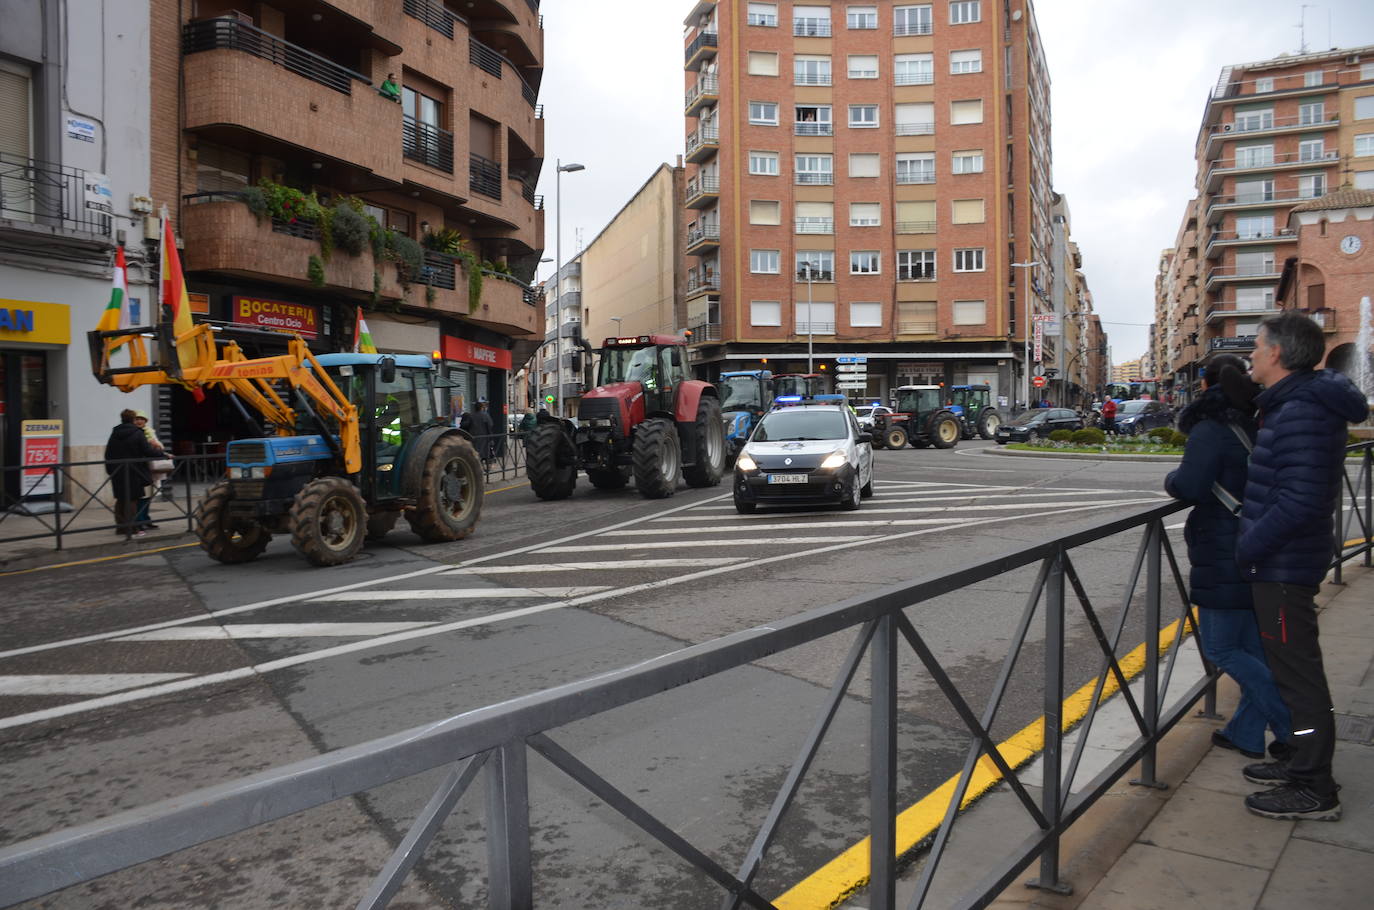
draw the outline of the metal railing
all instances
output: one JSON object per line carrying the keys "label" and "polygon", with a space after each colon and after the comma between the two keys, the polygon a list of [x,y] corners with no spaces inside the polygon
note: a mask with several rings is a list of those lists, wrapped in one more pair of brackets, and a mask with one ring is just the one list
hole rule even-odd
{"label": "metal railing", "polygon": [[[799,335],[817,334],[828,335],[834,334],[835,330],[835,322],[830,322],[810,321],[798,320],[795,324],[795,330],[794,334]],[[799,310],[804,304],[796,304]]]}
{"label": "metal railing", "polygon": [[720,178],[716,176],[701,176],[689,179],[686,184],[684,194],[684,200],[688,203],[697,198],[706,195],[718,195],[720,191]]}
{"label": "metal railing", "polygon": [[690,343],[717,342],[722,341],[722,325],[718,323],[711,323],[701,323],[688,327],[691,334]]}
{"label": "metal railing", "polygon": [[913,222],[896,222],[895,227],[896,233],[905,234],[932,233],[936,230],[936,222],[932,221],[915,221]]}
{"label": "metal railing", "polygon": [[454,37],[454,22],[462,20],[438,0],[403,0],[403,13],[419,20],[432,29],[450,39]]}
{"label": "metal railing", "polygon": [[894,127],[894,134],[900,136],[927,135],[935,133],[935,125],[933,122],[925,123],[905,122],[907,123],[897,123]]}
{"label": "metal railing", "polygon": [[685,61],[690,63],[699,51],[706,49],[715,49],[718,45],[718,36],[716,32],[703,31],[689,44],[685,51]]}
{"label": "metal railing", "polygon": [[689,273],[687,278],[686,287],[686,292],[690,294],[702,291],[718,291],[720,288],[720,279],[718,275],[700,276],[694,273]]}
{"label": "metal railing", "polygon": [[912,23],[898,24],[894,25],[894,36],[928,35],[933,33],[933,24],[930,22],[918,22]]}
{"label": "metal railing", "polygon": [[829,122],[807,121],[794,121],[794,135],[805,136],[828,136],[833,135],[833,123]]}
{"label": "metal railing", "polygon": [[471,63],[480,69],[497,78],[502,78],[503,74],[502,70],[504,60],[498,52],[474,38],[469,38],[469,58]]}
{"label": "metal railing", "polygon": [[832,185],[834,181],[833,172],[797,171],[794,175],[794,183],[800,185]]}
{"label": "metal railing", "polygon": [[455,290],[457,286],[457,272],[455,260],[452,256],[433,250],[424,250],[422,271],[418,278],[419,282],[426,285],[447,290]]}
{"label": "metal railing", "polygon": [[687,246],[690,247],[696,244],[706,242],[718,242],[720,239],[720,230],[718,225],[710,225],[708,226],[691,228],[688,232],[687,241]]}
{"label": "metal railing", "polygon": [[794,85],[803,86],[827,86],[832,84],[832,74],[827,72],[823,73],[794,72]]}
{"label": "metal railing", "polygon": [[894,75],[894,85],[900,86],[907,85],[913,85],[932,84],[934,80],[933,72],[926,72],[907,73],[899,73]]}
{"label": "metal railing", "polygon": [[1238,114],[1239,119],[1211,127],[1210,134],[1216,136],[1227,134],[1244,134],[1307,127],[1338,127],[1340,122],[1339,114],[1334,112],[1328,115],[1324,113],[1319,116],[1302,113],[1295,115],[1280,117],[1271,116],[1246,118]]}
{"label": "metal railing", "polygon": [[713,75],[706,75],[700,77],[684,94],[684,103],[687,108],[691,108],[696,101],[705,97],[717,95],[719,90],[718,76]]}
{"label": "metal railing", "polygon": [[834,218],[826,218],[798,217],[794,219],[794,229],[796,234],[834,234]]}
{"label": "metal railing", "polygon": [[472,192],[498,200],[502,199],[501,168],[500,163],[475,153],[470,153],[470,172],[469,185]]}
{"label": "metal railing", "polygon": [[688,134],[686,141],[686,153],[689,157],[699,150],[705,148],[719,146],[719,130],[715,127],[702,127]]}
{"label": "metal railing", "polygon": [[271,62],[301,76],[344,94],[351,94],[353,79],[370,86],[371,82],[367,77],[318,54],[295,45],[250,24],[227,17],[192,21],[183,26],[182,51],[184,55],[213,50],[226,49],[248,53]]}
{"label": "metal railing", "polygon": [[112,225],[112,215],[100,203],[88,202],[87,190],[88,182],[86,170],[0,152],[0,219],[74,233],[85,233],[108,238]]}
{"label": "metal railing", "polygon": [[935,182],[935,175],[933,169],[928,171],[910,172],[898,172],[895,181],[897,185],[929,184]]}
{"label": "metal railing", "polygon": [[453,173],[454,155],[454,138],[453,133],[420,121],[409,115],[403,115],[403,156],[448,173]]}
{"label": "metal railing", "polygon": [[816,19],[802,19],[793,21],[793,36],[804,37],[831,37],[832,31],[830,22]]}

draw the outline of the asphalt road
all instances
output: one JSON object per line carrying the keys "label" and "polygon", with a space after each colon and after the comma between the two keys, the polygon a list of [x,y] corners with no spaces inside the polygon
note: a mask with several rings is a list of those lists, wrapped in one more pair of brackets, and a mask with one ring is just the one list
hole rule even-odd
{"label": "asphalt road", "polygon": [[[877,495],[855,513],[826,508],[734,513],[726,485],[645,502],[632,490],[596,492],[583,479],[572,500],[541,504],[524,485],[490,492],[477,536],[457,545],[427,545],[400,529],[345,568],[310,569],[280,539],[251,566],[220,567],[194,549],[0,578],[0,747],[1,845],[632,663],[912,578],[956,569],[1160,503],[1165,464],[994,457],[976,440],[953,449],[877,452]],[[853,638],[845,633],[552,732],[555,739],[729,870],[738,867]],[[334,907],[354,904],[440,779],[438,771],[35,901],[43,907]],[[536,902],[543,907],[716,907],[721,895],[714,885],[535,756],[530,759]],[[762,894],[779,894],[864,835],[867,810],[867,664],[860,671],[757,882]],[[908,614],[962,693],[979,709],[999,671],[1035,575],[1026,568],[914,607]],[[914,802],[957,770],[969,736],[914,655],[904,647],[899,688],[902,803]],[[483,789],[475,786],[463,799],[394,907],[480,906],[486,894]],[[1139,531],[1075,550],[1074,560],[1109,631],[1119,616]],[[993,731],[1007,735],[1041,714],[1039,624],[1035,624]],[[1069,691],[1097,673],[1101,659],[1081,613],[1070,609]],[[1143,641],[1139,620],[1130,620],[1120,652]]]}

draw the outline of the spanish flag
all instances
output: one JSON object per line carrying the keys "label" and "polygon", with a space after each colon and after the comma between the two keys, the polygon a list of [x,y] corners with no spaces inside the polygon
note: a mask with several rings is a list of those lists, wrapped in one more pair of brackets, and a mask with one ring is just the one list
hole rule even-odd
{"label": "spanish flag", "polygon": [[173,331],[177,341],[178,360],[182,368],[195,366],[196,349],[194,342],[185,337],[194,329],[188,294],[171,223],[164,207],[161,267],[162,302],[171,306]]}

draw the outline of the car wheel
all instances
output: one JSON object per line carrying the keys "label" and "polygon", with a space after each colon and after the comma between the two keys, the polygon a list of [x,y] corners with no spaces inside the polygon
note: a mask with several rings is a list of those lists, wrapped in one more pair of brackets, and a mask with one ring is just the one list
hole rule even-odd
{"label": "car wheel", "polygon": [[861,489],[857,475],[846,492],[846,497],[841,503],[841,508],[846,511],[855,511],[860,508],[862,497]]}
{"label": "car wheel", "polygon": [[757,503],[745,501],[736,498],[734,501],[734,506],[738,514],[750,514],[756,511]]}
{"label": "car wheel", "polygon": [[861,488],[861,494],[862,498],[872,498],[874,494],[874,478],[872,469],[870,466],[869,480]]}

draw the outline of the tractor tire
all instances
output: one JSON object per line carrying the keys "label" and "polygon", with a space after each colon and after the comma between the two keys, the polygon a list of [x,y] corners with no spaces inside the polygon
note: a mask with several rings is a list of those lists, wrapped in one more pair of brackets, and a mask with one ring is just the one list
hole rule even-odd
{"label": "tractor tire", "polygon": [[905,429],[900,426],[891,426],[886,429],[882,435],[883,447],[898,450],[906,446],[908,442],[908,435]]}
{"label": "tractor tire", "polygon": [[394,527],[401,514],[397,511],[391,511],[377,512],[370,515],[367,521],[366,540],[373,541],[383,539]]}
{"label": "tractor tire", "polygon": [[718,485],[725,470],[725,444],[723,423],[721,418],[719,402],[715,399],[703,395],[699,402],[694,427],[697,457],[696,463],[683,469],[683,476],[689,486],[698,488]]}
{"label": "tractor tire", "polygon": [[587,477],[595,488],[605,490],[616,490],[624,488],[630,479],[629,469],[618,467],[609,469],[587,469]]}
{"label": "tractor tire", "polygon": [[560,425],[555,423],[540,423],[531,431],[526,450],[526,472],[534,493],[542,500],[558,500],[565,499],[572,495],[576,483],[577,469],[575,453],[572,443]]}
{"label": "tractor tire", "polygon": [[366,535],[367,515],[366,505],[358,488],[343,477],[324,477],[309,482],[297,495],[289,510],[289,524],[293,546],[307,561],[316,566],[333,566],[348,562],[361,550]]}
{"label": "tractor tire", "polygon": [[245,527],[235,527],[228,524],[227,506],[232,497],[231,483],[222,480],[208,490],[195,509],[194,520],[200,547],[212,558],[224,564],[240,564],[253,560],[265,550],[272,535],[259,524],[254,523]]}
{"label": "tractor tire", "polygon": [[961,436],[961,428],[959,422],[955,417],[948,417],[938,418],[932,427],[930,436],[932,444],[939,449],[945,449],[954,448]]}
{"label": "tractor tire", "polygon": [[443,437],[431,448],[425,463],[416,497],[416,507],[406,515],[411,529],[428,543],[462,540],[472,534],[480,518],[485,494],[485,480],[482,465],[472,444],[459,435]]}
{"label": "tractor tire", "polygon": [[931,442],[927,439],[918,437],[911,440],[912,447],[918,449],[924,449],[929,448]]}
{"label": "tractor tire", "polygon": [[633,471],[637,488],[644,497],[650,499],[660,499],[670,497],[675,493],[678,477],[681,470],[681,450],[675,427],[672,421],[664,418],[647,419],[637,428],[633,443]]}
{"label": "tractor tire", "polygon": [[989,410],[985,410],[979,414],[977,430],[979,436],[984,439],[994,439],[997,429],[1001,424],[1001,416],[995,411]]}

